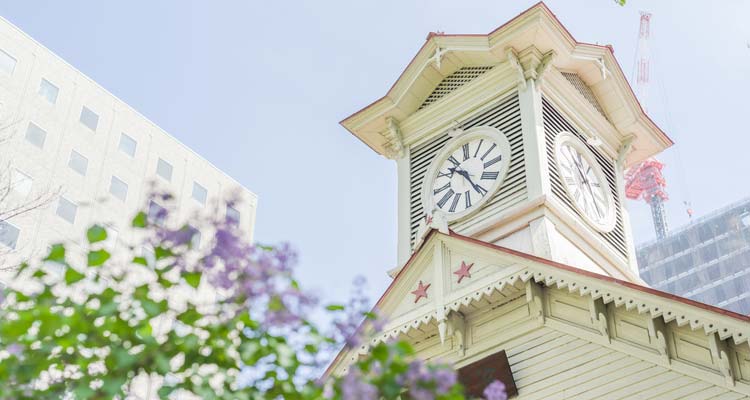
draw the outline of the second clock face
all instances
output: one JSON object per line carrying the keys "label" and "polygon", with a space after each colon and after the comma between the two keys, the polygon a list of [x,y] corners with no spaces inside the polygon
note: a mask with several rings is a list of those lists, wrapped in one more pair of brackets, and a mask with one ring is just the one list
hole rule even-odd
{"label": "second clock face", "polygon": [[488,199],[499,186],[507,169],[509,154],[507,144],[498,136],[486,134],[467,134],[448,144],[443,154],[437,158],[429,192],[433,209],[442,211],[450,217],[463,215],[478,207]]}
{"label": "second clock face", "polygon": [[581,141],[569,134],[565,134],[559,138],[556,148],[556,158],[561,180],[574,204],[587,220],[598,229],[604,231],[610,230],[613,222],[612,201],[609,186],[595,158]]}

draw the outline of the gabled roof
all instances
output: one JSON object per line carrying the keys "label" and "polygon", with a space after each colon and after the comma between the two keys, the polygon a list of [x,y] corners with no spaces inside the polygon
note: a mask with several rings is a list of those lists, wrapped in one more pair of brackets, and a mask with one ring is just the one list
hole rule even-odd
{"label": "gabled roof", "polygon": [[[701,330],[708,334],[716,333],[721,340],[732,338],[736,344],[747,342],[750,337],[750,317],[723,309],[650,288],[488,243],[452,232],[448,236],[433,229],[394,279],[373,308],[389,321],[382,332],[372,339],[371,344],[397,337],[424,326],[435,325],[438,320],[469,305],[477,304],[497,294],[510,295],[522,291],[525,283],[531,281],[542,283],[546,286],[567,289],[570,293],[602,300],[606,304],[613,303],[628,310],[636,310],[640,314],[649,314],[653,318],[662,318],[666,322],[675,321],[678,326],[689,325],[692,330]],[[431,267],[435,246],[442,243],[451,253],[477,257],[475,261],[487,267],[484,273],[478,273],[474,282],[462,285],[449,284],[440,286],[442,281]],[[414,300],[411,294],[418,282],[433,283],[428,298]],[[340,364],[346,354],[367,352],[370,345],[364,345],[359,349],[343,349],[325,373],[330,373],[334,367]],[[442,274],[449,275],[455,265],[450,270]]]}
{"label": "gabled roof", "polygon": [[[430,33],[423,45],[387,93],[381,98],[343,120],[341,124],[379,154],[385,154],[387,140],[380,134],[388,129],[388,119],[393,118],[400,121],[419,111],[420,105],[443,79],[462,67],[471,66],[490,66],[508,63],[505,49],[512,48],[519,51],[533,45],[542,52],[553,50],[556,55],[551,64],[560,70],[575,71],[592,88],[612,124],[623,137],[634,135],[633,147],[638,159],[643,159],[659,152],[673,144],[670,138],[645,114],[614,56],[611,46],[606,46],[577,42],[544,3],[540,2],[488,34],[454,34]],[[444,56],[435,58],[436,51]],[[603,69],[607,72],[605,78],[602,73]],[[630,158],[629,163],[637,161]]]}

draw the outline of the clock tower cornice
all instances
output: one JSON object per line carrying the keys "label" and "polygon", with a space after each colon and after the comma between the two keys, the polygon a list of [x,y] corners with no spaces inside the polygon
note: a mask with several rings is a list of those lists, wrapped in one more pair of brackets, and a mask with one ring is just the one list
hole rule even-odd
{"label": "clock tower cornice", "polygon": [[[633,150],[626,161],[628,165],[655,154],[670,146],[673,142],[644,113],[615,58],[611,47],[577,42],[555,16],[543,3],[538,3],[512,20],[488,34],[454,34],[432,33],[385,96],[343,120],[341,124],[379,154],[392,157],[394,153],[392,139],[389,135],[391,117],[400,123],[403,144],[407,146],[422,139],[422,134],[411,134],[440,128],[439,124],[431,122],[425,127],[411,127],[409,122],[424,121],[430,118],[417,117],[437,114],[430,111],[449,101],[447,96],[423,108],[423,102],[441,81],[460,69],[467,67],[495,67],[491,72],[499,67],[509,74],[515,73],[508,58],[509,49],[515,50],[526,79],[548,78],[552,70],[575,71],[593,91],[599,99],[606,118],[616,129],[621,137],[633,135]],[[467,113],[481,104],[463,105],[450,101],[457,112]],[[469,91],[469,84],[455,92]],[[446,121],[443,128],[448,129],[453,121]],[[495,95],[504,88],[493,87]],[[509,76],[511,82],[520,83],[518,79]],[[485,98],[480,96],[476,100],[480,102]],[[612,142],[614,148],[620,147]]]}

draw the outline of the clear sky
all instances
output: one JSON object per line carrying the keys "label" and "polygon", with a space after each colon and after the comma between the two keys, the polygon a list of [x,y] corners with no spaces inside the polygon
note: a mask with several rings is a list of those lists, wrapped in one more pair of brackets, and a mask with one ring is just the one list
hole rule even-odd
{"label": "clear sky", "polygon": [[[329,297],[345,297],[353,277],[361,273],[369,279],[373,297],[390,282],[384,272],[396,266],[396,163],[377,155],[338,125],[338,121],[383,95],[432,31],[451,33],[487,33],[529,7],[533,1],[319,1],[242,1],[130,0],[126,2],[69,0],[0,1],[0,14],[259,195],[256,238],[266,243],[289,241],[301,252],[300,273],[303,284]],[[750,194],[750,130],[745,119],[750,113],[747,97],[750,92],[750,1],[631,1],[623,8],[610,0],[560,1],[546,3],[579,41],[612,45],[627,76],[631,74],[636,44],[640,8],[652,11],[654,81],[649,108],[654,118],[679,145],[663,154],[671,199],[667,206],[670,226],[680,226],[688,221],[682,201],[691,201],[697,216]],[[653,238],[649,210],[645,204],[629,202],[637,243]]]}

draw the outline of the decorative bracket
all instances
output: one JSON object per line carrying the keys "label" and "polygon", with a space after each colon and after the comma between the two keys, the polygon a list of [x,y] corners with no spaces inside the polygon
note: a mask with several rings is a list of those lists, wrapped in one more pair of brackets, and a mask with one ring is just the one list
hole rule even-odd
{"label": "decorative bracket", "polygon": [[601,299],[594,299],[593,297],[589,297],[589,308],[591,315],[592,322],[599,331],[602,336],[606,339],[608,343],[611,343],[611,337],[609,333],[609,329],[607,319],[607,313],[606,306]]}
{"label": "decorative bracket", "polygon": [[521,65],[517,54],[513,48],[507,48],[506,52],[508,60],[511,66],[516,72],[516,74],[518,89],[520,91],[526,88],[526,80],[523,67]]}
{"label": "decorative bracket", "polygon": [[545,321],[544,309],[543,304],[543,288],[538,284],[533,282],[533,280],[529,280],[526,284],[526,299],[529,306],[531,310],[532,315],[535,315],[542,325]]}
{"label": "decorative bracket", "polygon": [[583,54],[577,54],[575,53],[571,56],[575,59],[585,60],[588,61],[592,61],[596,63],[600,71],[603,80],[607,79],[610,72],[606,66],[605,62],[603,57],[599,57]]}
{"label": "decorative bracket", "polygon": [[666,340],[666,326],[662,318],[656,317],[658,318],[650,318],[648,322],[648,327],[649,335],[655,339],[655,343],[656,349],[663,358],[667,366],[671,363],[671,358],[669,354],[668,346]]}
{"label": "decorative bracket", "polygon": [[556,53],[552,50],[542,54],[535,46],[531,46],[518,53],[512,48],[505,49],[511,66],[516,72],[519,90],[525,89],[527,79],[536,82],[537,90],[543,82],[543,78],[546,72],[549,68]]}
{"label": "decorative bracket", "polygon": [[387,117],[386,121],[388,128],[382,135],[386,140],[385,147],[386,157],[390,159],[399,159],[405,157],[405,149],[402,136],[398,122],[394,117]]}
{"label": "decorative bracket", "polygon": [[618,148],[617,161],[618,167],[620,170],[624,169],[625,162],[628,154],[631,151],[633,142],[635,138],[635,136],[631,134],[626,137],[623,141],[619,149]]}
{"label": "decorative bracket", "polygon": [[542,58],[540,62],[536,68],[537,82],[537,88],[539,88],[543,82],[544,76],[556,54],[553,49],[547,52],[548,53],[543,54]]}
{"label": "decorative bracket", "polygon": [[434,62],[437,69],[440,70],[441,68],[441,62],[443,55],[447,53],[447,50],[443,49],[437,46],[435,52],[431,58],[433,62]]}
{"label": "decorative bracket", "polygon": [[720,372],[725,378],[727,385],[731,387],[735,386],[735,382],[732,369],[729,358],[726,344],[717,337],[716,333],[709,334],[709,346],[713,357],[716,361],[719,367]]}

